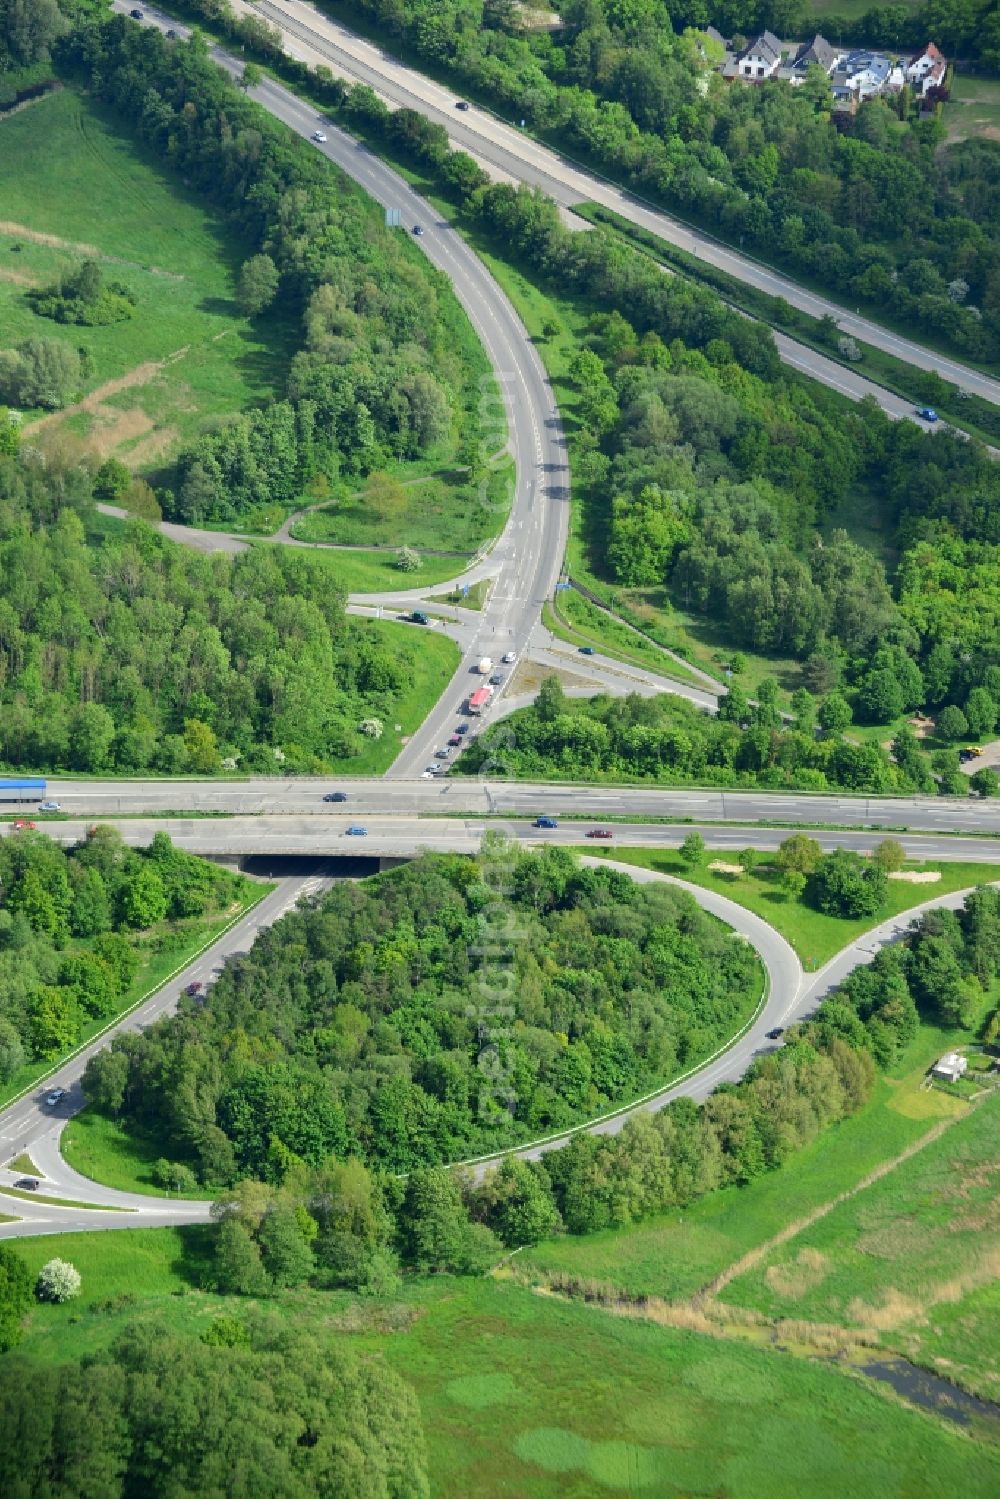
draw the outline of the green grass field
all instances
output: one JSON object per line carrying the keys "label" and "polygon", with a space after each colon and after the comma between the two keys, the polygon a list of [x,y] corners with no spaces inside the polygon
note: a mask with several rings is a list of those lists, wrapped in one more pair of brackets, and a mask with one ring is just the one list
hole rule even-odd
{"label": "green grass field", "polygon": [[372,619],[364,622],[364,630],[377,633],[393,651],[406,676],[407,684],[399,695],[392,700],[391,717],[385,718],[382,738],[368,740],[362,753],[340,763],[333,761],[333,771],[354,775],[378,775],[387,770],[407,739],[425,719],[428,704],[436,702],[457,668],[461,658],[461,650],[449,637],[431,630],[416,630],[393,621]]}
{"label": "green grass field", "polygon": [[[85,384],[86,407],[47,417],[45,430],[72,433],[103,454],[113,453],[141,471],[156,473],[180,440],[190,437],[212,419],[270,399],[281,390],[297,332],[295,320],[279,313],[248,323],[232,300],[238,266],[253,251],[141,147],[116,131],[110,113],[66,87],[0,123],[0,326],[5,347],[29,336],[58,338],[91,351],[95,370]],[[134,318],[110,327],[78,328],[36,316],[24,296],[30,286],[48,284],[61,270],[87,256],[97,257],[107,277],[127,283],[139,301]]]}
{"label": "green grass field", "polygon": [[967,1033],[946,1033],[924,1026],[893,1073],[878,1080],[870,1100],[859,1111],[822,1134],[781,1168],[741,1188],[728,1188],[709,1195],[684,1212],[672,1212],[622,1230],[548,1241],[518,1256],[518,1266],[526,1275],[559,1273],[615,1285],[631,1295],[656,1296],[672,1301],[692,1296],[733,1263],[787,1227],[854,1186],[880,1164],[895,1157],[943,1119],[964,1115],[967,1105],[944,1094],[922,1088],[928,1065],[952,1044],[969,1040]]}
{"label": "green grass field", "polygon": [[292,535],[299,540],[357,546],[382,546],[394,549],[404,544],[420,550],[453,552],[452,570],[461,571],[463,557],[470,557],[484,541],[503,529],[513,495],[514,467],[509,457],[488,474],[484,489],[470,483],[464,471],[440,469],[415,478],[416,465],[406,467],[407,477],[398,491],[399,507],[390,514],[380,513],[369,504],[366,489],[307,514],[292,527]]}
{"label": "green grass field", "polygon": [[[162,1198],[166,1195],[153,1179],[151,1168],[161,1158],[178,1160],[178,1149],[167,1139],[157,1139],[132,1131],[126,1131],[119,1123],[86,1108],[67,1123],[61,1138],[61,1152],[69,1166],[92,1180],[117,1190],[140,1193]],[[184,1198],[211,1199],[216,1193],[195,1188],[184,1192]]]}
{"label": "green grass field", "polygon": [[[938,872],[942,877],[934,884],[910,884],[904,881],[889,881],[886,904],[875,917],[852,920],[828,916],[790,895],[779,886],[778,872],[761,853],[761,862],[750,876],[729,874],[702,866],[691,871],[681,860],[677,852],[622,847],[596,851],[603,856],[674,875],[723,894],[762,917],[790,942],[808,972],[820,966],[864,932],[938,895],[1000,880],[1000,864],[928,863],[906,863],[904,870]],[[726,856],[725,862],[736,862],[735,855]]]}
{"label": "green grass field", "polygon": [[1000,79],[985,77],[973,77],[957,72],[952,83],[951,99],[943,111],[950,141],[979,136],[994,140],[1000,139]]}
{"label": "green grass field", "polygon": [[[924,1330],[935,1330],[935,1346],[946,1344],[951,1372],[995,1399],[1000,1393],[1000,1309],[994,1299],[977,1319],[954,1318],[946,1341],[937,1325],[938,1311],[960,1306],[966,1294],[995,1287],[1000,1269],[1000,1200],[996,1180],[1000,1167],[1000,1096],[995,1095],[975,1107],[964,1109],[951,1128],[889,1175],[845,1202],[724,1289],[723,1300],[775,1316],[876,1331],[891,1345],[924,1362]],[[966,1342],[966,1325],[974,1330],[971,1346]]]}
{"label": "green grass field", "polygon": [[[346,1337],[360,1349],[381,1354],[417,1391],[428,1440],[432,1494],[481,1499],[516,1493],[522,1499],[584,1499],[603,1493],[724,1494],[734,1499],[798,1499],[802,1493],[833,1499],[849,1494],[906,1494],[908,1499],[934,1499],[954,1484],[970,1499],[986,1499],[1000,1482],[1000,1451],[972,1442],[933,1418],[908,1410],[845,1372],[783,1354],[611,1316],[589,1307],[538,1296],[511,1283],[438,1277],[407,1281],[399,1303],[360,1302],[339,1293],[288,1292],[270,1301],[283,1320],[301,1322],[330,1340]],[[74,1262],[83,1277],[81,1298],[68,1306],[36,1306],[31,1314],[22,1352],[43,1362],[57,1362],[104,1347],[135,1316],[197,1334],[218,1314],[246,1315],[254,1304],[197,1290],[206,1266],[206,1230],[137,1230],[115,1233],[65,1235],[24,1241],[18,1247],[33,1274],[54,1254]]]}

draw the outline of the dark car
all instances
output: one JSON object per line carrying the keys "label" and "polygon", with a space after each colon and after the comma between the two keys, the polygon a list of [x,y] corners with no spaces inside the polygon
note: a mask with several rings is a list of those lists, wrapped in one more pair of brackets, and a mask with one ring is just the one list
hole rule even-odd
{"label": "dark car", "polygon": [[445,759],[449,756],[450,752],[446,746],[435,750],[435,757],[438,759]]}
{"label": "dark car", "polygon": [[464,723],[457,726],[456,731],[456,735],[463,736],[469,732],[469,725]]}
{"label": "dark car", "polygon": [[14,1185],[16,1189],[34,1191],[38,1190],[40,1184],[38,1180],[28,1177],[24,1177],[17,1180]]}
{"label": "dark car", "polygon": [[414,225],[412,231],[413,235],[419,237],[424,234],[423,226],[418,223]]}
{"label": "dark car", "polygon": [[926,406],[917,409],[917,415],[924,420],[930,423],[935,423],[939,420],[938,415],[933,407]]}
{"label": "dark car", "polygon": [[138,9],[132,9],[129,13],[131,18],[140,21],[144,19],[144,15],[142,11]]}
{"label": "dark car", "polygon": [[348,799],[346,793],[342,791],[337,791],[324,794],[323,798],[324,802],[337,803],[343,803]]}
{"label": "dark car", "polygon": [[489,684],[496,686],[501,685],[505,679],[504,673],[500,672],[496,672],[489,676]]}
{"label": "dark car", "polygon": [[554,829],[558,827],[558,823],[555,819],[545,816],[541,816],[535,819],[533,826],[543,829]]}
{"label": "dark car", "polygon": [[453,747],[461,745],[462,741],[462,737],[458,732],[450,736],[448,740],[448,744]]}
{"label": "dark car", "polygon": [[196,997],[202,993],[204,986],[202,982],[198,981],[193,981],[187,985],[184,992],[188,997]]}
{"label": "dark car", "polygon": [[430,622],[427,614],[422,611],[414,610],[409,614],[409,620],[413,623],[421,625],[428,625]]}
{"label": "dark car", "polygon": [[583,646],[579,648],[579,653],[584,655],[591,656],[595,654],[595,648],[591,646]]}
{"label": "dark car", "polygon": [[470,106],[468,102],[464,100],[456,101],[455,108],[458,110],[465,112],[469,110]]}
{"label": "dark car", "polygon": [[165,32],[166,39],[177,39],[178,34],[175,29],[171,28]]}
{"label": "dark car", "polygon": [[613,838],[613,832],[609,829],[596,828],[590,830],[586,833],[586,837],[590,839],[603,840],[609,840]]}
{"label": "dark car", "polygon": [[775,1040],[780,1038],[784,1033],[784,1028],[779,1026],[772,1029],[767,1033],[768,1039]]}

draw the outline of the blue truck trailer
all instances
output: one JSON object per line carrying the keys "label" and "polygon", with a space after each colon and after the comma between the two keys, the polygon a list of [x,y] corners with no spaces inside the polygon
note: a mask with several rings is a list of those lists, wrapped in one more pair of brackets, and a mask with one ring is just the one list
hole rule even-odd
{"label": "blue truck trailer", "polygon": [[25,802],[39,802],[45,798],[46,790],[46,782],[44,778],[21,777],[19,778],[0,778],[0,803]]}

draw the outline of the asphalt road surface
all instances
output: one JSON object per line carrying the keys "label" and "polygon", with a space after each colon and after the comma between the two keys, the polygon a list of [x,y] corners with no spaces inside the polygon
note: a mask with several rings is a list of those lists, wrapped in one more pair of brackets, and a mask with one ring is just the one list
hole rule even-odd
{"label": "asphalt road surface", "polygon": [[[389,780],[331,776],[308,778],[259,777],[242,780],[99,780],[49,779],[47,792],[70,818],[91,818],[163,813],[332,815],[334,808],[322,799],[327,792],[344,791],[348,802],[336,811],[358,821],[389,815],[447,816],[466,813],[516,818],[542,814],[579,818],[657,818],[741,824],[825,824],[839,827],[901,829],[916,833],[1000,836],[1000,799],[909,797],[764,792],[752,790],[666,789],[657,787],[515,782],[462,776]],[[39,827],[57,827],[31,809],[0,802],[0,809],[35,821]],[[461,700],[456,693],[447,716],[448,733],[460,720]]]}
{"label": "asphalt road surface", "polygon": [[[406,744],[388,774],[392,777],[419,774],[451,731],[454,705],[480,684],[473,671],[481,657],[498,658],[508,650],[523,651],[545,601],[553,595],[562,562],[568,525],[569,489],[567,451],[558,408],[539,355],[508,299],[463,238],[381,160],[281,86],[267,79],[249,95],[305,140],[321,130],[327,141],[314,145],[386,208],[399,208],[405,233],[420,225],[424,231],[416,241],[432,264],[446,275],[482,341],[503,399],[507,445],[516,466],[516,490],[507,523],[490,551],[489,571],[495,578],[487,607],[477,615],[475,629],[450,686]],[[186,34],[187,29],[163,14],[143,7],[144,23]],[[231,73],[240,74],[243,65],[215,47],[211,56]],[[500,430],[482,457],[488,462],[505,438]],[[490,391],[483,390],[487,427],[494,402]],[[116,0],[114,9],[125,12],[131,7]]]}
{"label": "asphalt road surface", "polygon": [[[579,166],[477,105],[464,112],[455,112],[456,94],[413,70],[301,0],[264,0],[251,4],[237,0],[233,9],[256,15],[282,31],[289,55],[324,61],[336,74],[369,84],[386,102],[415,109],[445,127],[452,142],[513,180],[536,185],[567,208],[583,201],[597,202],[706,262],[773,296],[778,296],[815,317],[834,316],[843,332],[882,349],[916,367],[931,370],[994,403],[1000,404],[1000,382],[941,354],[929,350],[833,303],[702,233],[684,225]],[[821,380],[829,363],[817,354],[813,374]],[[837,365],[841,380],[846,373]]]}

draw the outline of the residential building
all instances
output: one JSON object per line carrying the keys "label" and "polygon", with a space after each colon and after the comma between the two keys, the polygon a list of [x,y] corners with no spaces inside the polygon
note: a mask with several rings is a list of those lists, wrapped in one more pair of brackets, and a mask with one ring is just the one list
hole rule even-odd
{"label": "residential building", "polygon": [[925,97],[930,90],[942,86],[947,70],[947,60],[934,43],[928,43],[924,50],[912,59],[905,69],[905,79],[920,98]]}
{"label": "residential building", "polygon": [[765,31],[748,43],[745,49],[726,62],[722,75],[728,79],[738,78],[744,81],[760,82],[775,76],[782,63],[782,43],[771,31]]}

